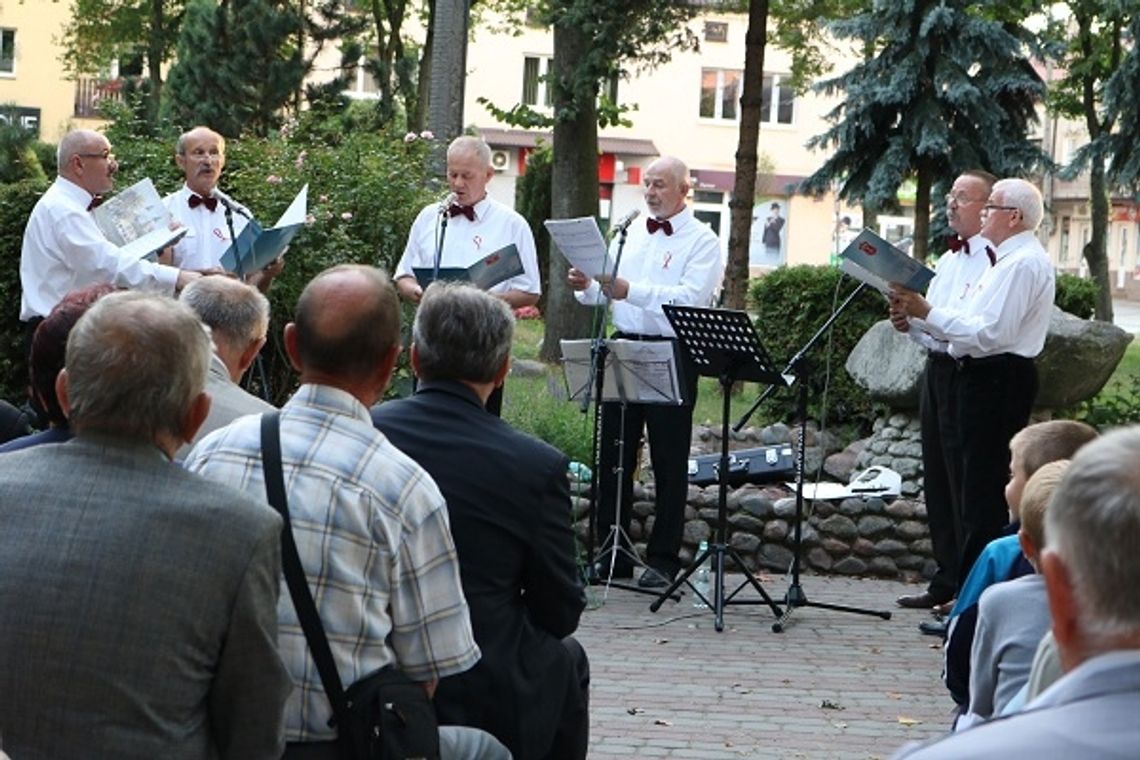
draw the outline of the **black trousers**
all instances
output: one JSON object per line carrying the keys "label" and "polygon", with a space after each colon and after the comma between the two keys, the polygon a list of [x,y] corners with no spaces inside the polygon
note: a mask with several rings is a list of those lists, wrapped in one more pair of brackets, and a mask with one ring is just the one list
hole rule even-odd
{"label": "black trousers", "polygon": [[573,664],[574,677],[569,681],[563,707],[550,752],[545,756],[545,760],[586,760],[589,743],[589,717],[588,700],[590,680],[589,662],[586,653],[578,641],[572,637],[567,637],[562,640]]}
{"label": "black trousers", "polygon": [[958,437],[957,363],[946,353],[931,353],[926,363],[920,397],[921,435],[925,500],[933,555],[938,567],[928,586],[928,592],[943,603],[955,597],[960,581],[958,567],[963,544],[960,513],[961,455]]}
{"label": "black trousers", "polygon": [[[602,406],[598,481],[599,485],[597,527],[600,540],[618,519],[615,510],[620,487],[621,507],[620,526],[628,532],[633,498],[633,478],[642,441],[647,432],[656,492],[654,525],[647,546],[647,563],[670,577],[681,567],[678,553],[681,545],[688,488],[688,461],[691,443],[693,405],[696,397],[696,373],[680,366],[681,383],[688,403],[683,405],[645,404],[626,404],[624,422],[622,426],[622,403],[605,401]],[[617,481],[619,437],[624,437],[623,477],[620,485]],[[615,337],[629,337],[618,333]]]}
{"label": "black trousers", "polygon": [[962,546],[958,569],[960,581],[964,579],[987,543],[1000,535],[1008,520],[1008,508],[1003,491],[1008,480],[1010,459],[1009,442],[1015,434],[1027,425],[1038,388],[1037,372],[1033,360],[1008,353],[976,360],[968,359],[959,362],[957,371],[958,431],[961,453],[960,512],[961,516]]}

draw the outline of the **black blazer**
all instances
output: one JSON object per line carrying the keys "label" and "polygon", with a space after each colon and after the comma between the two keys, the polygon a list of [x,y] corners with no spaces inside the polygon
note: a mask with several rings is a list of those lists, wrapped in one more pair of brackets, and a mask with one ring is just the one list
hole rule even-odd
{"label": "black blazer", "polygon": [[517,760],[539,759],[549,752],[573,671],[571,659],[560,640],[575,631],[586,601],[576,568],[566,456],[551,446],[517,430],[484,410],[473,390],[460,382],[422,382],[413,398],[382,403],[371,411],[376,427],[431,475],[446,498],[451,528],[457,548],[463,589],[470,607],[473,630],[483,655],[473,670],[441,680],[435,699],[441,724],[467,725],[488,730],[507,746]]}

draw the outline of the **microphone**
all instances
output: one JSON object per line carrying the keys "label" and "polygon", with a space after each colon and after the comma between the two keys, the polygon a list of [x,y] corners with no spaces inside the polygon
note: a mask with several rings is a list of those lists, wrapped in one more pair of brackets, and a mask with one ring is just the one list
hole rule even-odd
{"label": "microphone", "polygon": [[438,208],[438,213],[441,215],[445,214],[451,205],[456,202],[457,197],[454,192],[449,192],[440,202]]}
{"label": "microphone", "polygon": [[617,222],[612,228],[612,232],[617,233],[624,233],[635,219],[639,217],[641,212],[640,209],[635,208],[624,217]]}
{"label": "microphone", "polygon": [[249,211],[242,205],[234,201],[225,194],[215,188],[213,194],[228,211],[244,217],[248,220],[252,221],[252,217]]}

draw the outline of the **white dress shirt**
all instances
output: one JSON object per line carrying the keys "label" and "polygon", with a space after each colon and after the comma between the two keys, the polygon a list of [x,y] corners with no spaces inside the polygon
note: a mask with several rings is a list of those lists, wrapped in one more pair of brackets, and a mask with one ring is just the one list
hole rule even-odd
{"label": "white dress shirt", "polygon": [[[621,332],[645,335],[675,337],[675,333],[661,307],[665,304],[705,307],[711,305],[712,297],[723,276],[723,263],[718,238],[709,227],[696,219],[689,208],[685,208],[668,219],[673,229],[673,235],[666,235],[662,229],[650,235],[645,224],[631,225],[617,274],[629,283],[629,291],[625,299],[615,299],[612,304],[613,324]],[[606,299],[598,283],[594,281],[585,289],[574,293],[579,302],[588,305],[604,304]],[[610,246],[611,261],[616,256],[620,238],[615,236]]]}
{"label": "white dress shirt", "polygon": [[[474,205],[475,220],[471,221],[462,215],[447,218],[440,267],[467,267],[494,252],[512,243],[516,245],[524,270],[523,274],[509,279],[489,289],[490,293],[498,294],[513,290],[536,294],[541,294],[541,287],[534,239],[527,221],[515,211],[488,196]],[[405,250],[396,268],[394,279],[406,276],[414,276],[413,268],[432,268],[434,264],[443,213],[439,204],[432,204],[421,210],[411,228]]]}
{"label": "white dress shirt", "polygon": [[[935,268],[936,273],[927,290],[926,299],[933,306],[942,306],[952,308],[961,308],[982,276],[990,267],[989,259],[985,252],[987,246],[992,247],[989,241],[979,234],[967,240],[963,248],[956,252],[947,251],[939,259]],[[948,342],[936,338],[928,332],[924,320],[912,317],[909,321],[911,328],[907,334],[913,340],[928,350],[943,353],[948,350]]]}
{"label": "white dress shirt", "polygon": [[935,337],[949,342],[948,352],[957,359],[968,356],[977,358],[1007,353],[1033,359],[1043,348],[1053,305],[1055,286],[1054,271],[1045,251],[1032,231],[1023,231],[1006,240],[995,249],[996,264],[987,269],[960,307],[936,306],[926,316],[926,327]]}
{"label": "white dress shirt", "polygon": [[157,292],[172,296],[178,277],[178,269],[122,254],[117,246],[108,241],[98,227],[88,210],[92,195],[68,179],[57,177],[32,210],[24,232],[20,263],[21,295],[20,320],[27,321],[36,317],[46,317],[68,292],[93,284],[107,282],[119,287]]}
{"label": "white dress shirt", "polygon": [[[181,268],[198,270],[218,267],[222,256],[230,247],[231,241],[223,204],[219,202],[213,212],[201,204],[191,209],[189,205],[190,196],[197,194],[184,184],[180,190],[165,197],[163,201],[173,218],[187,228],[187,233],[174,247],[174,264]],[[247,224],[247,218],[236,212],[232,214],[234,234],[239,236]],[[252,217],[251,213],[242,205],[225,196],[235,207],[244,211]],[[223,195],[216,188],[213,195]]]}

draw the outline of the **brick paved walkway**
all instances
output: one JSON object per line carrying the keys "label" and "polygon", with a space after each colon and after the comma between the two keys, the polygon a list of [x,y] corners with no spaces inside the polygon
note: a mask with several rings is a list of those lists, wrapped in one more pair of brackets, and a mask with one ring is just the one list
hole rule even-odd
{"label": "brick paved walkway", "polygon": [[[917,587],[891,581],[803,576],[801,585],[808,600],[891,611],[892,620],[814,608],[797,608],[784,633],[772,633],[773,614],[767,606],[735,606],[725,609],[725,631],[715,632],[712,611],[693,609],[689,596],[649,612],[650,597],[612,588],[603,602],[603,588],[589,589],[594,608],[585,612],[577,635],[592,659],[591,760],[611,758],[887,758],[905,742],[942,734],[950,722],[950,698],[939,680],[940,656],[937,639],[918,634],[917,625],[930,613],[897,609],[893,600],[901,593],[915,593]],[[784,578],[764,576],[763,585],[773,597],[782,598],[787,588]],[[759,598],[749,587],[738,599]]]}

